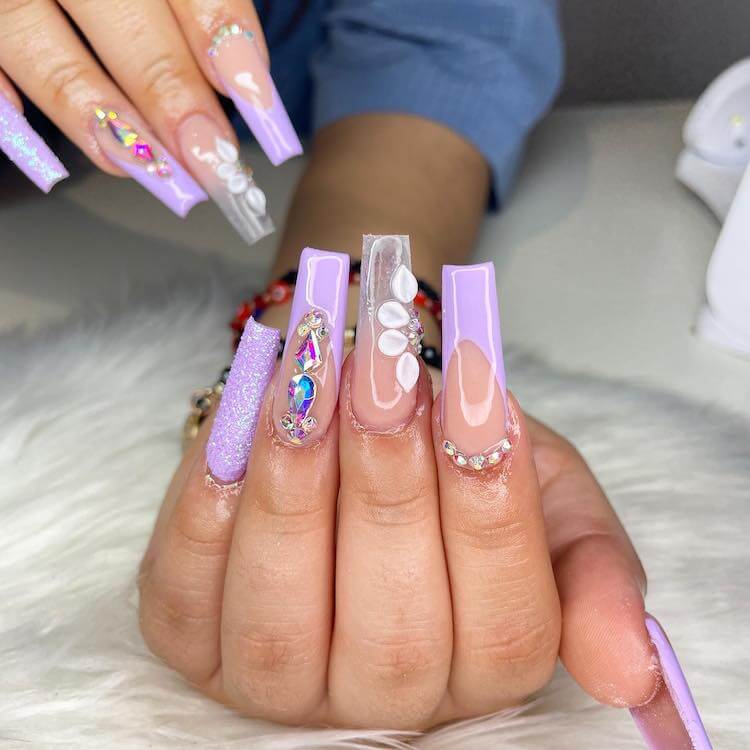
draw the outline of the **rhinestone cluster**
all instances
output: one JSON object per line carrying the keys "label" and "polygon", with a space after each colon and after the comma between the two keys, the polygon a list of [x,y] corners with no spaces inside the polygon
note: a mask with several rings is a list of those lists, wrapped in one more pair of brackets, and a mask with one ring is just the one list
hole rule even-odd
{"label": "rhinestone cluster", "polygon": [[295,354],[295,361],[299,372],[293,375],[288,384],[288,397],[289,409],[281,418],[280,422],[292,443],[299,445],[317,425],[316,418],[309,413],[316,399],[318,384],[310,373],[318,368],[322,362],[320,342],[329,335],[322,311],[314,309],[306,313],[297,328],[297,333],[301,340]]}
{"label": "rhinestone cluster", "polygon": [[148,142],[141,138],[131,125],[122,120],[117,112],[111,110],[105,111],[100,108],[95,108],[95,115],[101,128],[108,128],[114,137],[123,147],[128,149],[134,158],[144,163],[147,172],[163,178],[172,176],[172,169],[164,156],[155,156],[152,147]]}
{"label": "rhinestone cluster", "polygon": [[233,24],[220,27],[212,40],[212,44],[208,51],[209,56],[214,57],[218,54],[218,49],[221,43],[232,36],[243,35],[250,40],[254,39],[253,32],[245,30],[238,24]]}
{"label": "rhinestone cluster", "polygon": [[505,438],[499,443],[485,453],[468,456],[459,450],[453,442],[446,440],[443,442],[442,447],[445,454],[452,458],[456,466],[463,467],[467,467],[477,471],[496,465],[502,460],[503,456],[511,451],[512,447],[509,439]]}

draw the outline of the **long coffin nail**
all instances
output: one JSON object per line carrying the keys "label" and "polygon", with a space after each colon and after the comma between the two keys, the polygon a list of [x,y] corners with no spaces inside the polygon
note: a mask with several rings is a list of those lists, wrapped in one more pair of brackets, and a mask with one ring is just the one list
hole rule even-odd
{"label": "long coffin nail", "polygon": [[17,167],[44,192],[48,193],[56,183],[68,177],[69,173],[39,135],[33,130],[24,116],[5,96],[0,93],[0,148]]}
{"label": "long coffin nail", "polygon": [[366,235],[363,239],[360,302],[352,386],[352,407],[358,421],[369,429],[387,431],[399,428],[410,419],[416,407],[417,383],[420,371],[418,356],[421,349],[422,327],[413,302],[418,290],[417,281],[411,270],[410,245],[409,236],[385,235]]}
{"label": "long coffin nail", "polygon": [[444,266],[442,278],[443,300],[443,382],[442,409],[443,449],[456,465],[479,471],[500,462],[504,454],[512,449],[507,434],[507,398],[494,267],[492,262],[468,266]]}
{"label": "long coffin nail", "polygon": [[220,27],[208,52],[217,73],[238,110],[271,162],[276,165],[302,153],[302,147],[274,84],[266,64],[259,53],[253,34],[236,24]]}
{"label": "long coffin nail", "polygon": [[647,745],[650,750],[711,750],[712,747],[676,655],[665,633],[655,618],[647,614],[646,619],[646,627],[657,654],[661,669],[662,682],[655,696],[645,705],[631,709],[632,716]]}
{"label": "long coffin nail", "polygon": [[230,370],[206,448],[206,453],[208,469],[215,479],[227,483],[238,481],[244,474],[251,449],[265,392],[273,374],[279,347],[280,334],[278,330],[261,325],[251,317],[247,322]]}
{"label": "long coffin nail", "polygon": [[350,260],[347,254],[306,248],[301,255],[289,326],[274,405],[274,420],[278,435],[285,441],[294,445],[311,444],[324,435],[330,423],[337,401],[342,363],[348,289]]}
{"label": "long coffin nail", "polygon": [[97,142],[107,157],[150,192],[180,217],[185,217],[195,204],[207,200],[208,196],[172,155],[146,129],[138,128],[114,109],[96,107],[94,114],[94,132]]}
{"label": "long coffin nail", "polygon": [[184,120],[178,128],[177,135],[187,165],[241,236],[251,245],[273,231],[275,226],[266,212],[266,196],[253,179],[252,171],[241,163],[238,151],[234,144],[224,138],[221,129],[207,115],[195,114]]}

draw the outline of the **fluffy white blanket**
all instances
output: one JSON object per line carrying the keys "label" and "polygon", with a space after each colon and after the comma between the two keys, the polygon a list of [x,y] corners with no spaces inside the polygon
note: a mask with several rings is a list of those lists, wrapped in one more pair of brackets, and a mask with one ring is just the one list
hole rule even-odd
{"label": "fluffy white blanket", "polygon": [[[420,737],[384,732],[295,730],[243,719],[199,696],[145,650],[137,631],[133,575],[165,486],[179,456],[179,430],[191,389],[211,382],[230,356],[225,322],[235,298],[224,283],[193,281],[134,296],[118,311],[93,311],[59,328],[29,337],[20,333],[0,338],[0,477],[0,746],[4,748],[262,748],[272,750],[332,747],[506,748],[619,749],[642,747],[627,712],[597,707],[563,674],[527,709],[450,726]],[[529,409],[571,437],[594,466],[636,542],[650,575],[649,608],[663,621],[682,660],[717,750],[746,749],[750,732],[750,636],[749,575],[750,425],[706,405],[689,403],[665,393],[553,371],[528,356],[512,351],[507,358],[511,385]]]}

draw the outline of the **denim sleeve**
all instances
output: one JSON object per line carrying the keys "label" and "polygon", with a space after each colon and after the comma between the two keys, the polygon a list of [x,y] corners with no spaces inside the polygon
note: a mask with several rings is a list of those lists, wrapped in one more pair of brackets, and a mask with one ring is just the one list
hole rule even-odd
{"label": "denim sleeve", "polygon": [[315,98],[313,104],[314,128],[319,128],[338,119],[363,112],[400,112],[422,116],[449,126],[478,148],[491,167],[496,198],[501,202],[511,186],[527,134],[551,104],[560,84],[563,64],[563,49],[555,0],[333,0],[325,19],[325,41],[312,60]]}

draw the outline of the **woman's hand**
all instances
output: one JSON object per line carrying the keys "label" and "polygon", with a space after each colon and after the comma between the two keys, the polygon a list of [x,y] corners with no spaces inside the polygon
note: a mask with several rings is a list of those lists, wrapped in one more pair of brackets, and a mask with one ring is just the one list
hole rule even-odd
{"label": "woman's hand", "polygon": [[[262,192],[249,192],[252,180],[239,163],[234,133],[218,101],[217,92],[231,97],[275,165],[302,151],[270,76],[267,48],[255,9],[250,0],[151,0],[142,3],[113,0],[5,0],[0,5],[0,91],[20,110],[20,102],[9,81],[13,81],[98,167],[113,174],[129,174],[182,217],[205,196],[202,185],[246,237],[268,231]],[[73,23],[85,38],[78,37]]]}
{"label": "woman's hand", "polygon": [[[219,484],[206,470],[224,480],[238,479],[246,468],[239,445],[247,438],[258,387],[266,388],[262,373],[272,367],[273,342],[258,324],[249,324],[214,424],[205,426],[172,482],[141,570],[141,627],[149,647],[205,693],[249,715],[289,723],[418,728],[518,704],[550,679],[558,654],[585,691],[614,706],[645,703],[657,687],[644,620],[642,569],[623,529],[582,459],[566,441],[523,414],[511,395],[504,398],[495,378],[503,363],[481,359],[463,336],[448,363],[443,391],[433,406],[431,383],[425,368],[419,366],[414,383],[382,334],[399,315],[379,314],[385,294],[400,298],[410,281],[389,258],[363,261],[363,299],[356,350],[339,372],[337,345],[342,295],[326,276],[344,262],[338,254],[304,252],[286,355],[266,394],[242,484]],[[487,297],[457,282],[444,311],[457,331],[482,314],[473,302]],[[288,383],[300,388],[307,373],[315,384],[315,397],[297,423],[289,416]],[[457,461],[457,451],[497,430],[504,435],[483,462]],[[313,330],[317,353],[312,362],[296,355]],[[485,265],[465,269],[494,289]],[[379,249],[391,254],[399,250],[389,237]],[[494,328],[490,308],[481,326]],[[299,314],[306,304],[320,315]],[[263,339],[265,348],[247,349]]]}

